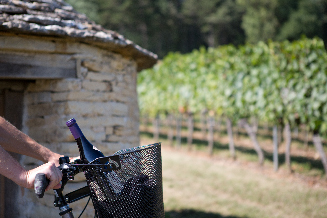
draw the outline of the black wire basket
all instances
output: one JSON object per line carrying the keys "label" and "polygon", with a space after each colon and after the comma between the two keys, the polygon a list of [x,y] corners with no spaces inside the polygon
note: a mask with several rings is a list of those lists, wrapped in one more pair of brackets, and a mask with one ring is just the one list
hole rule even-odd
{"label": "black wire basket", "polygon": [[91,192],[91,197],[96,214],[100,218],[160,218],[164,217],[162,178],[161,144],[159,143],[121,150],[110,156],[94,160],[97,163],[107,163],[102,167],[96,166],[92,167],[88,167],[84,169],[86,179]]}

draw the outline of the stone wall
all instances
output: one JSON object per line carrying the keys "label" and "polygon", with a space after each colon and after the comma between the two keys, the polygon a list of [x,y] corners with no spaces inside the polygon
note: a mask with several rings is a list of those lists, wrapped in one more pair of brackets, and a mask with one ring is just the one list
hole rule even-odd
{"label": "stone wall", "polygon": [[[65,123],[68,119],[75,117],[85,136],[107,156],[118,150],[139,145],[139,114],[136,89],[137,67],[134,60],[125,58],[118,54],[98,48],[79,43],[62,41],[54,39],[50,40],[33,38],[8,37],[7,41],[19,42],[22,46],[5,44],[6,52],[29,52],[29,55],[38,54],[48,55],[53,54],[67,54],[76,61],[77,78],[59,79],[36,79],[35,82],[30,83],[25,91],[23,126],[23,131],[38,142],[54,151],[64,155],[75,156],[79,155],[76,143]],[[24,189],[24,195],[18,197],[21,211],[21,217],[58,217],[59,209],[53,207],[53,191],[48,191],[43,199],[37,199],[33,190]],[[71,191],[86,185],[83,174],[76,176],[75,181],[67,185],[67,191]],[[33,168],[42,163],[34,159],[23,156],[21,162],[26,168]],[[70,204],[77,218],[86,203],[87,199]],[[93,208],[89,206],[84,217],[94,217]],[[24,45],[24,41],[29,42]]]}

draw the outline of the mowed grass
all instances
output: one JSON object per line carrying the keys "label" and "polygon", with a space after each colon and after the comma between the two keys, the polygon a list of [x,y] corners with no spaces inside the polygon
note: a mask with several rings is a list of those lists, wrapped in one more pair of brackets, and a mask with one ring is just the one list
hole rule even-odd
{"label": "mowed grass", "polygon": [[[243,217],[272,218],[290,218],[327,217],[327,187],[319,186],[310,186],[306,183],[294,178],[272,175],[261,171],[259,167],[246,167],[229,160],[217,160],[204,156],[182,150],[168,148],[163,141],[162,145],[163,177],[163,185],[165,212],[167,218],[235,218]],[[142,138],[140,144],[149,144],[152,139],[146,139]]]}

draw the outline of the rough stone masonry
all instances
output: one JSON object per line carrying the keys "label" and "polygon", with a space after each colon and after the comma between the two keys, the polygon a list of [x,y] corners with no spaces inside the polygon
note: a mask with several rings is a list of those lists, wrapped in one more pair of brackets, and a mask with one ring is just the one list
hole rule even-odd
{"label": "rough stone masonry", "polygon": [[[91,21],[84,15],[77,13],[72,7],[61,0],[0,0],[0,65],[8,67],[8,71],[0,72],[0,89],[7,88],[24,92],[23,131],[41,144],[63,155],[78,156],[78,148],[65,122],[72,117],[76,119],[86,137],[107,156],[118,150],[139,145],[139,112],[137,100],[136,83],[138,71],[151,67],[156,63],[157,59],[156,55],[140,47],[116,32],[105,29]],[[12,196],[18,200],[20,217],[58,217],[59,210],[53,206],[54,197],[52,191],[47,192],[43,199],[37,199],[33,190],[22,190],[18,196]],[[84,175],[82,174],[76,177],[74,182],[68,184],[66,193],[86,185]],[[28,170],[42,164],[34,159],[22,155],[21,162]],[[86,203],[87,198],[69,205],[73,208],[74,214],[78,215]],[[91,204],[85,212],[85,217],[95,217]],[[9,69],[21,69],[20,73]],[[24,85],[19,85],[22,80]]]}
{"label": "rough stone masonry", "polygon": [[[137,70],[135,61],[97,47],[75,43],[70,43],[65,48],[65,53],[77,61],[76,70],[79,74],[76,78],[57,79],[37,79],[26,87],[24,95],[24,108],[23,131],[43,145],[63,155],[75,156],[79,155],[77,146],[69,130],[64,123],[74,116],[86,137],[107,156],[118,150],[139,145],[138,127],[139,112],[138,108],[136,88]],[[25,190],[24,197],[19,197],[22,213],[33,218],[37,213],[39,217],[57,217],[58,209],[53,207],[53,196],[50,190],[42,200],[36,198],[33,190]],[[28,44],[33,48],[30,55],[42,52],[43,56],[53,55],[51,48],[55,48],[58,55],[62,54],[63,50],[58,51],[61,41],[48,41],[49,44],[58,44],[54,46],[40,47],[39,44],[44,44],[44,39],[35,40],[35,45]],[[67,190],[73,190],[85,186],[84,175],[78,175],[74,182],[67,185]],[[26,168],[32,168],[42,163],[30,158],[23,156],[21,162]],[[76,213],[82,209],[87,200],[81,200],[71,205]],[[17,54],[22,51],[6,51]],[[9,40],[15,40],[12,36]],[[21,37],[21,41],[26,40]],[[44,213],[44,216],[39,215]]]}

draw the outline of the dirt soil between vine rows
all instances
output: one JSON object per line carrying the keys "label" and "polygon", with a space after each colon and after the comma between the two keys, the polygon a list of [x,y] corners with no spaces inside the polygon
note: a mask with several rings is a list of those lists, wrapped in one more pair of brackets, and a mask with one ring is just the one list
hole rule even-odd
{"label": "dirt soil between vine rows", "polygon": [[[214,162],[218,162],[239,167],[245,170],[257,171],[273,178],[284,178],[289,180],[303,183],[311,187],[323,187],[327,189],[327,177],[315,176],[310,176],[304,175],[300,173],[294,172],[290,173],[286,168],[280,167],[276,173],[273,168],[273,167],[269,165],[259,166],[257,162],[241,160],[233,160],[230,158],[221,157],[217,155],[211,156],[205,151],[191,151],[183,147],[179,148],[171,147],[167,140],[159,139],[162,143],[162,149],[165,149],[166,152],[181,152],[185,155],[203,157],[209,159]],[[319,156],[316,151],[312,147],[305,149],[301,149],[296,146],[293,146],[291,152],[292,157],[293,155],[303,157],[314,160],[320,160]],[[235,145],[247,148],[252,149],[253,147],[251,140],[246,137],[239,136],[234,138]],[[267,152],[271,152],[272,154],[273,149],[272,142],[270,139],[264,139],[260,141],[260,146]],[[141,137],[140,144],[142,145],[154,143],[153,138],[145,137]],[[219,140],[219,143],[224,144],[228,144],[228,136],[219,136],[215,135],[215,140]],[[205,139],[201,133],[202,132],[194,132],[193,135],[194,139]],[[283,154],[285,149],[283,142],[279,148],[279,154]],[[187,137],[187,133],[182,131],[182,137]],[[152,128],[147,127],[146,131],[152,132]],[[161,134],[167,134],[167,130],[162,130]],[[144,128],[140,128],[141,132],[145,130]]]}

